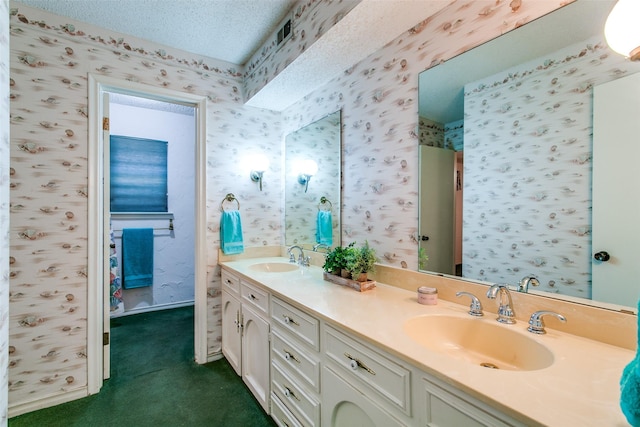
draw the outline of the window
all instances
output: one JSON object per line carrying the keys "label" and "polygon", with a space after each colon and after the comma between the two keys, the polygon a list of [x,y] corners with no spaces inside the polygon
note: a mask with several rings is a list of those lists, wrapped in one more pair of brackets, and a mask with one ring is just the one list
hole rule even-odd
{"label": "window", "polygon": [[168,142],[164,141],[123,136],[114,135],[110,136],[110,212],[168,212],[167,184],[167,152]]}

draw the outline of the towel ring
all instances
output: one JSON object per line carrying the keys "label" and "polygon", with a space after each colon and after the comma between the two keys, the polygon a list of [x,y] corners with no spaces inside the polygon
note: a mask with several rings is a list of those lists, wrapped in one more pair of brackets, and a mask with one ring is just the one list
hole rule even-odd
{"label": "towel ring", "polygon": [[223,205],[225,201],[231,202],[235,200],[237,204],[237,210],[240,210],[240,204],[237,198],[232,193],[228,193],[223,199],[220,204],[220,210],[223,211],[224,211],[224,209]]}
{"label": "towel ring", "polygon": [[318,210],[320,210],[321,205],[328,203],[329,204],[329,208],[328,211],[331,211],[332,209],[332,204],[325,196],[321,197],[320,202],[318,205]]}

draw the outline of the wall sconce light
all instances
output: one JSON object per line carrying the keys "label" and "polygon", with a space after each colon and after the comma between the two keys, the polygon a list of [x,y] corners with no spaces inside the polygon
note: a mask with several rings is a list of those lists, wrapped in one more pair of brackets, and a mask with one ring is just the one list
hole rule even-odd
{"label": "wall sconce light", "polygon": [[640,14],[640,2],[637,0],[618,0],[611,11],[606,21],[604,31],[606,40],[611,49],[633,61],[640,61],[640,26],[637,21]]}
{"label": "wall sconce light", "polygon": [[303,160],[299,162],[298,167],[299,172],[298,173],[298,183],[305,186],[305,193],[307,192],[309,183],[311,177],[317,173],[318,167],[317,163],[314,160],[309,159]]}
{"label": "wall sconce light", "polygon": [[262,181],[264,172],[268,169],[269,163],[268,159],[265,155],[261,154],[254,154],[250,161],[251,168],[250,176],[251,180],[255,182],[259,182],[259,188],[262,192]]}

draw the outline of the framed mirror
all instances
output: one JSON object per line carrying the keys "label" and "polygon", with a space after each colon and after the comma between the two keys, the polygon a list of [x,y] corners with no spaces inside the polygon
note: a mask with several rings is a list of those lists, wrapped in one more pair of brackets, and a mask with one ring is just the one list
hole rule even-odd
{"label": "framed mirror", "polygon": [[[631,62],[608,49],[603,34],[604,22],[615,1],[578,0],[532,22],[421,73],[419,80],[420,163],[421,167],[419,245],[419,269],[426,272],[454,275],[483,283],[506,283],[516,287],[524,278],[535,277],[540,284],[528,291],[615,309],[635,304],[640,291],[636,281],[628,281],[636,298],[616,301],[596,301],[592,299],[594,286],[592,270],[599,265],[593,254],[607,248],[593,248],[595,227],[591,217],[597,208],[592,197],[592,160],[594,148],[592,111],[594,87],[640,72],[640,63]],[[434,202],[436,196],[445,198]]]}
{"label": "framed mirror", "polygon": [[341,245],[341,112],[337,111],[288,135],[285,140],[285,242],[286,246],[299,245],[306,249],[326,252],[327,248]]}

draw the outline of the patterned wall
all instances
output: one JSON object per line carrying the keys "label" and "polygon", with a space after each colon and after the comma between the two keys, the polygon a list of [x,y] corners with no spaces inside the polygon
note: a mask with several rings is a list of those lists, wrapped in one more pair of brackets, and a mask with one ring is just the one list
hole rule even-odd
{"label": "patterned wall", "polygon": [[[87,299],[87,168],[88,143],[87,73],[91,73],[207,96],[207,174],[208,350],[211,355],[220,351],[220,284],[218,265],[220,203],[226,193],[233,192],[242,204],[245,244],[251,246],[280,244],[281,219],[279,163],[282,133],[279,114],[242,106],[241,72],[225,62],[191,57],[187,52],[173,51],[127,36],[112,36],[103,30],[27,7],[11,10],[10,92],[11,104],[11,238],[9,402],[12,406],[84,387],[87,383],[86,337]],[[272,165],[263,192],[259,192],[243,163],[245,155],[258,148],[269,157]]]}
{"label": "patterned wall", "polygon": [[337,109],[343,109],[343,242],[368,240],[384,263],[417,270],[418,178],[418,116],[417,93],[418,75],[421,71],[553,10],[565,3],[563,0],[545,1],[524,0],[511,2],[495,1],[453,2],[437,14],[409,29],[389,44],[366,59],[354,65],[322,88],[308,95],[285,111],[284,120],[285,131],[294,130]]}
{"label": "patterned wall", "polygon": [[541,290],[591,299],[591,217],[592,87],[640,70],[640,65],[632,63],[610,50],[602,38],[593,38],[465,86],[465,157],[463,275],[497,283],[516,283],[525,275],[535,274],[541,282]]}
{"label": "patterned wall", "polygon": [[8,376],[8,357],[9,305],[8,301],[9,289],[9,261],[10,257],[9,238],[9,173],[10,157],[9,126],[10,106],[8,89],[10,80],[9,61],[9,5],[8,0],[0,0],[0,89],[0,129],[0,274],[0,425],[7,425],[8,394],[7,390]]}
{"label": "patterned wall", "polygon": [[[321,89],[313,92],[282,114],[242,107],[241,70],[225,63],[163,48],[125,36],[111,36],[106,31],[25,7],[11,11],[11,153],[12,157],[11,220],[11,251],[15,261],[11,269],[10,368],[10,401],[13,405],[78,388],[86,384],[86,302],[87,126],[87,72],[204,95],[208,98],[207,137],[207,223],[209,300],[208,305],[208,345],[210,354],[220,350],[219,273],[217,262],[220,202],[227,192],[234,192],[241,202],[246,245],[280,244],[282,216],[281,199],[283,185],[279,177],[281,136],[342,108],[343,114],[343,241],[368,240],[385,262],[413,269],[417,268],[417,76],[420,71],[560,6],[564,0],[496,2],[492,0],[452,4],[428,20],[423,21],[362,62],[354,65]],[[271,168],[266,173],[263,193],[248,178],[249,169],[241,164],[248,150],[261,150],[270,157]],[[265,68],[267,74],[286,65],[286,61]],[[293,45],[304,49],[305,39],[296,39]]]}
{"label": "patterned wall", "polygon": [[304,51],[319,39],[352,9],[358,4],[360,0],[299,0],[294,9],[292,20],[292,34],[290,39],[278,46],[276,42],[275,32],[267,41],[253,56],[245,66],[245,99],[249,99],[258,92],[299,56]]}
{"label": "patterned wall", "polygon": [[[340,242],[340,169],[341,131],[340,112],[336,112],[286,136],[285,149],[285,176],[284,180],[285,196],[285,244],[296,244],[311,248],[316,242],[316,221],[318,209],[328,210],[331,205],[333,246],[338,246]],[[318,165],[318,172],[311,179],[306,193],[293,171],[297,162],[306,159],[313,159]],[[321,197],[325,197],[330,203],[320,204]]]}

